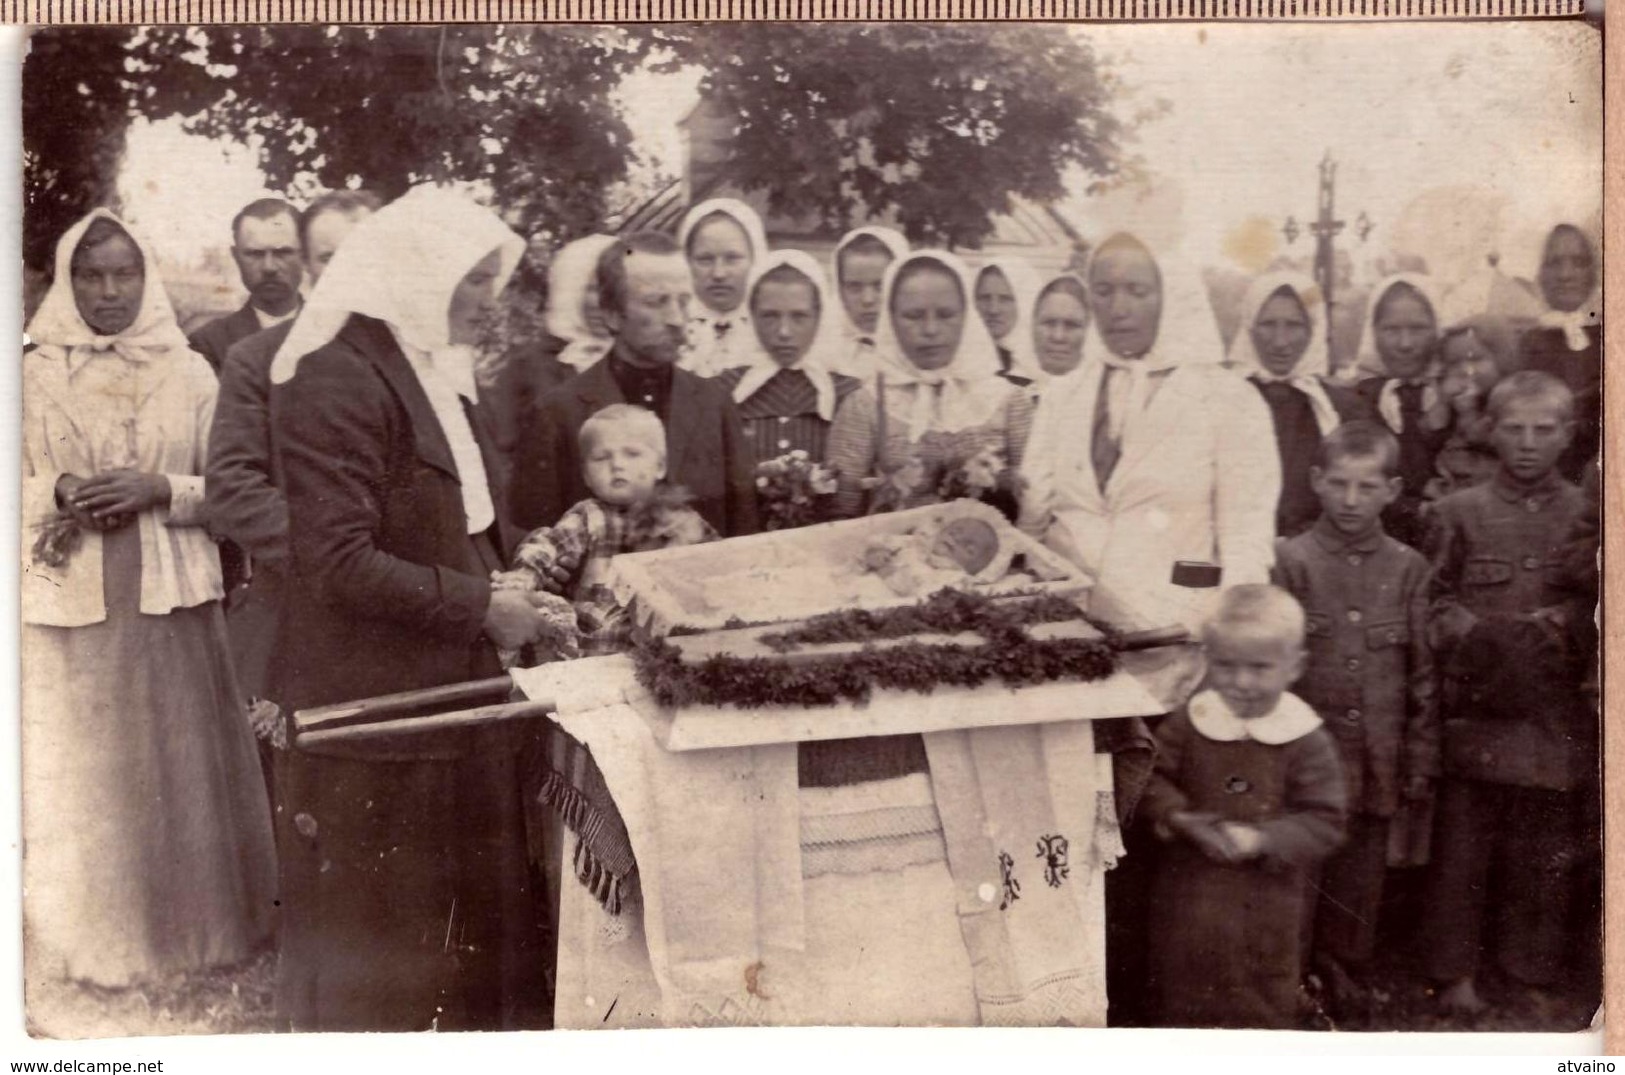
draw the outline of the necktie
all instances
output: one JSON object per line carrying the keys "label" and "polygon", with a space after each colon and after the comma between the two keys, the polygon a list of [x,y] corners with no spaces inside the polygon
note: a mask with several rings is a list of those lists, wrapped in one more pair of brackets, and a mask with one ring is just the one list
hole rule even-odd
{"label": "necktie", "polygon": [[1399,386],[1396,392],[1399,402],[1402,428],[1407,432],[1420,428],[1424,385],[1407,383]]}
{"label": "necktie", "polygon": [[1110,390],[1114,369],[1108,366],[1103,372],[1100,389],[1097,396],[1091,440],[1091,459],[1097,479],[1099,489],[1104,492],[1121,454],[1121,442],[1111,431]]}
{"label": "necktie", "polygon": [[715,334],[715,338],[719,341],[725,337],[733,325],[728,321],[716,321],[713,326]]}

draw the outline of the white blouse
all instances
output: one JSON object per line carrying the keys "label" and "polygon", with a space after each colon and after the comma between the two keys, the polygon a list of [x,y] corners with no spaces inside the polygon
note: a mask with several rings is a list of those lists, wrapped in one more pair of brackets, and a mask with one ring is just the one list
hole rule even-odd
{"label": "white blouse", "polygon": [[140,512],[137,521],[141,544],[140,613],[158,616],[223,597],[217,548],[204,528],[204,467],[218,384],[205,359],[190,350],[171,350],[144,361],[127,359],[114,351],[78,345],[65,354],[51,347],[23,355],[22,380],[23,533],[22,610],[24,623],[72,628],[105,621],[101,533],[87,533],[67,564],[59,570],[31,560],[35,529],[56,512],[55,488],[64,473],[86,478],[107,470],[125,468],[165,475],[171,488],[170,505]]}

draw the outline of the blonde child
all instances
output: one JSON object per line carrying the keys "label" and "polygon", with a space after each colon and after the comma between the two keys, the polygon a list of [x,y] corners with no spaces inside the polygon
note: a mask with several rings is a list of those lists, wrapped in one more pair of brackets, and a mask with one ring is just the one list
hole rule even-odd
{"label": "blonde child", "polygon": [[1307,911],[1304,873],[1337,847],[1343,836],[1345,791],[1336,745],[1311,707],[1286,690],[1304,668],[1305,613],[1291,594],[1272,586],[1251,583],[1228,589],[1204,632],[1209,684],[1157,728],[1158,757],[1141,806],[1162,840],[1151,900],[1150,987],[1162,1026],[1292,1028],[1299,1022],[1300,924]]}
{"label": "blonde child", "polygon": [[578,434],[585,482],[592,495],[569,508],[554,526],[535,530],[519,543],[512,570],[494,573],[493,580],[512,587],[546,591],[567,598],[574,607],[581,654],[590,656],[623,649],[629,633],[623,610],[608,587],[607,564],[615,555],[700,543],[718,539],[715,530],[691,507],[681,489],[666,485],[666,435],[659,417],[645,408],[624,403],[606,406],[585,420]]}

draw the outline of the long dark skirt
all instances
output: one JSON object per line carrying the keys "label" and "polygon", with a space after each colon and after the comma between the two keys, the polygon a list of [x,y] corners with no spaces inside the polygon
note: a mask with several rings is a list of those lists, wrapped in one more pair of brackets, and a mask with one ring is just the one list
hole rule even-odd
{"label": "long dark skirt", "polygon": [[1182,843],[1162,847],[1151,895],[1150,985],[1161,1026],[1290,1029],[1297,1027],[1301,950],[1301,918],[1304,912],[1303,878],[1296,870],[1275,872],[1256,864],[1229,866],[1213,863]]}
{"label": "long dark skirt", "polygon": [[282,870],[284,911],[277,1005],[279,1021],[288,1030],[389,1031],[540,1028],[547,1020],[543,920],[528,869],[516,739],[525,729],[499,727],[464,733],[465,756],[452,760],[376,761],[290,752],[278,758],[278,839]]}

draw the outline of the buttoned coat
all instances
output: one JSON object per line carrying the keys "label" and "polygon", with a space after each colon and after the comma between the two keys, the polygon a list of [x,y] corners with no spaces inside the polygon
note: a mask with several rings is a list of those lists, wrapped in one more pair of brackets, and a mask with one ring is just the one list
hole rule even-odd
{"label": "buttoned coat", "polygon": [[[491,589],[487,568],[468,532],[457,471],[445,435],[412,368],[385,323],[356,314],[330,344],[303,358],[295,378],[272,389],[272,430],[288,507],[291,575],[273,681],[279,703],[298,708],[470,680],[500,673],[495,647],[482,635]],[[490,482],[497,487],[500,461],[479,420],[473,423]],[[498,515],[498,542],[505,557],[518,540]]]}
{"label": "buttoned coat", "polygon": [[1430,567],[1419,553],[1378,530],[1351,541],[1323,518],[1312,529],[1279,545],[1275,574],[1277,583],[1297,597],[1306,611],[1309,660],[1295,692],[1318,711],[1339,747],[1351,810],[1387,818],[1396,812],[1406,777],[1438,775],[1438,713],[1434,662],[1426,636]]}

